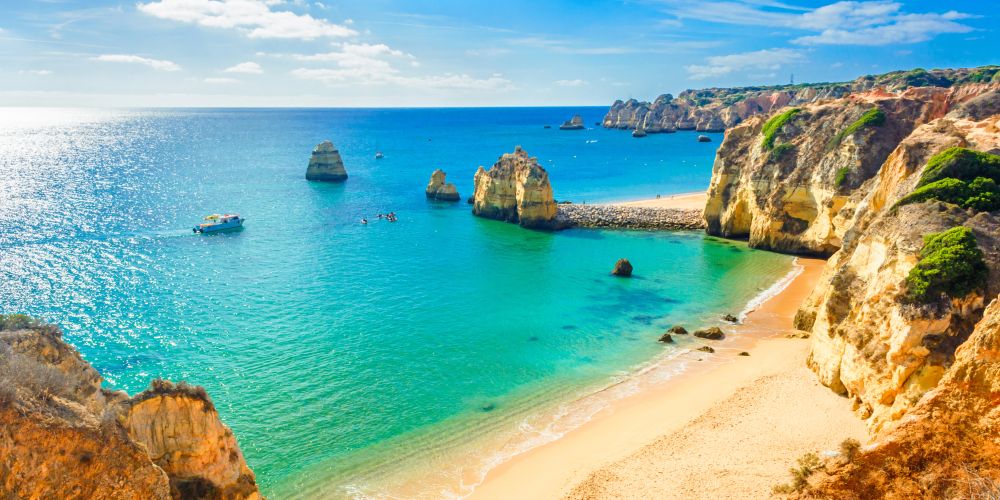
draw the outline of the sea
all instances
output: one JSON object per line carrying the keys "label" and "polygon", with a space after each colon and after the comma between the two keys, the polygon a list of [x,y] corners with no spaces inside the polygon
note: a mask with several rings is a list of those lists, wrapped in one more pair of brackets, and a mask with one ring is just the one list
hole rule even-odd
{"label": "sea", "polygon": [[[673,323],[692,327],[717,324],[720,314],[739,312],[794,268],[791,258],[689,231],[568,230],[548,233],[473,216],[464,199],[472,194],[474,172],[520,145],[548,171],[557,201],[601,203],[705,190],[722,134],[707,134],[713,142],[698,142],[694,131],[641,137],[596,126],[606,107],[548,108],[352,109],[78,109],[0,108],[0,312],[32,314],[62,327],[65,339],[102,373],[107,387],[137,393],[158,377],[204,385],[236,436],[264,494],[271,499],[328,497],[459,498],[468,495],[489,470],[512,456],[562,435],[629,390],[629,378],[660,365],[664,379],[684,370],[676,358],[689,344],[660,345],[655,339]],[[329,139],[340,149],[349,177],[345,183],[308,182],[303,178],[313,147]],[[243,231],[201,236],[190,230],[208,213],[239,212],[246,220]],[[457,187],[463,202],[428,201],[423,193],[432,171],[440,167]],[[631,280],[608,275],[618,258],[628,258],[636,269]],[[558,125],[578,113],[587,129],[561,132]],[[397,222],[376,218],[395,211]]]}

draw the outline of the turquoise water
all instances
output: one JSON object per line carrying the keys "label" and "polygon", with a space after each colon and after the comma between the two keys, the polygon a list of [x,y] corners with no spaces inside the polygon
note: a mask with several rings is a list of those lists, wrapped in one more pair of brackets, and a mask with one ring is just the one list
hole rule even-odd
{"label": "turquoise water", "polygon": [[[667,350],[653,340],[673,322],[696,324],[736,310],[790,269],[791,259],[693,233],[573,230],[547,234],[470,216],[469,205],[428,202],[422,192],[432,169],[443,168],[464,197],[471,193],[473,171],[520,144],[549,170],[557,200],[596,202],[698,190],[707,185],[717,142],[697,143],[694,133],[653,135],[638,141],[622,131],[542,129],[580,112],[589,125],[600,119],[604,108],[317,110],[0,110],[0,312],[26,312],[52,320],[114,387],[139,392],[155,377],[187,380],[207,387],[225,421],[232,426],[263,489],[272,499],[307,494],[319,485],[329,495],[391,491],[400,470],[413,470],[501,434],[515,440],[522,424],[610,381]],[[313,145],[331,138],[341,151],[351,178],[344,184],[309,183],[302,178]],[[238,210],[247,220],[245,231],[197,237],[188,229],[206,213]],[[634,280],[614,279],[607,274],[618,257],[629,257],[637,271]],[[359,225],[359,218],[392,210],[400,221]],[[439,496],[451,478],[428,478],[426,496]],[[376,148],[387,156],[375,161]]]}

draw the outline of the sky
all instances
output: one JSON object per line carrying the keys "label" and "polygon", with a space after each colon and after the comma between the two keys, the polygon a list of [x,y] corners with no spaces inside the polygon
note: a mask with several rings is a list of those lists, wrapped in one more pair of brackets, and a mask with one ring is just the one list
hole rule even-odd
{"label": "sky", "polygon": [[317,106],[328,107],[608,105],[617,98],[653,99],[659,94],[695,88],[789,83],[793,75],[796,82],[847,81],[861,75],[913,68],[965,67],[1000,63],[1000,38],[996,31],[1000,0],[909,1],[713,0],[435,0],[321,0],[0,0],[0,106]]}

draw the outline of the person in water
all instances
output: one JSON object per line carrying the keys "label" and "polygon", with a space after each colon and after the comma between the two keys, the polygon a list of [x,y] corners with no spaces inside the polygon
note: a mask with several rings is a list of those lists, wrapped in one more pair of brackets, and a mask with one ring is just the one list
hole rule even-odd
{"label": "person in water", "polygon": [[367,218],[362,218],[361,221],[362,224],[364,225],[368,224],[368,222]]}

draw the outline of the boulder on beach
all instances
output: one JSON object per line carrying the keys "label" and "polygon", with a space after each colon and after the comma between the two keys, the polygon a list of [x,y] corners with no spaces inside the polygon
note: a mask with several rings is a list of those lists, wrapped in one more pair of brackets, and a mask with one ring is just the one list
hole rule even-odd
{"label": "boulder on beach", "polygon": [[456,187],[451,183],[446,183],[446,173],[440,169],[436,169],[432,174],[429,182],[425,190],[426,198],[444,201],[459,201],[460,197]]}
{"label": "boulder on beach", "polygon": [[658,342],[665,343],[672,343],[674,342],[671,335],[668,333],[663,333],[658,340]]}
{"label": "boulder on beach", "polygon": [[738,317],[730,313],[728,313],[722,316],[722,320],[731,323],[738,323],[739,321]]}
{"label": "boulder on beach", "polygon": [[347,179],[348,176],[341,158],[340,154],[331,141],[327,140],[317,145],[313,151],[307,169],[305,176],[307,180],[334,182],[341,182]]}
{"label": "boulder on beach", "polygon": [[580,130],[585,128],[583,122],[581,115],[574,115],[570,120],[565,122],[560,126],[560,130]]}
{"label": "boulder on beach", "polygon": [[711,347],[706,345],[698,348],[697,351],[700,351],[709,353],[713,353],[716,351]]}
{"label": "boulder on beach", "polygon": [[745,351],[740,351],[742,352],[738,353],[738,356],[743,356],[745,357],[750,356],[749,352]]}
{"label": "boulder on beach", "polygon": [[631,277],[633,270],[632,266],[628,259],[622,258],[617,261],[611,274],[615,276],[624,277]]}
{"label": "boulder on beach", "polygon": [[712,141],[710,137],[705,135],[700,135],[697,137],[697,141],[700,142],[710,142]]}
{"label": "boulder on beach", "polygon": [[693,334],[695,337],[712,340],[722,340],[725,336],[723,332],[720,328],[716,327],[708,327],[710,328],[701,329],[694,331]]}
{"label": "boulder on beach", "polygon": [[668,328],[667,333],[684,335],[688,334],[688,331],[682,326],[678,325],[674,325],[669,330]]}

